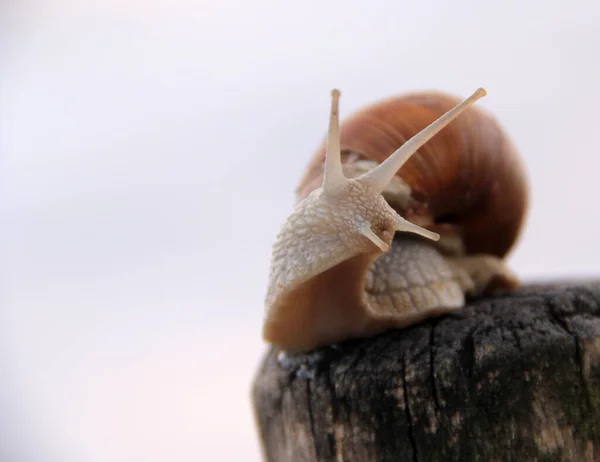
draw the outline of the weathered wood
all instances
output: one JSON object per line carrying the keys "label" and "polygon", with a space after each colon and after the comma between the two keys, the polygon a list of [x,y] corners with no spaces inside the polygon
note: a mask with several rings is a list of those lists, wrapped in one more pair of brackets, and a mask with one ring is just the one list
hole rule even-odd
{"label": "weathered wood", "polygon": [[529,286],[513,294],[473,301],[464,310],[406,329],[389,332],[370,339],[349,341],[341,345],[323,348],[307,354],[285,355],[273,349],[268,350],[254,383],[253,398],[265,459],[272,462],[333,461],[337,462],[404,461],[600,461],[600,287],[599,283]]}

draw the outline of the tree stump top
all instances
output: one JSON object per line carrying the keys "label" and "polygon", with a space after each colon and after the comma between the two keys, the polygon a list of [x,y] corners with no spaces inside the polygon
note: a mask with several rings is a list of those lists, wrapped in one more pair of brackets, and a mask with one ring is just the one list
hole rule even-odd
{"label": "tree stump top", "polygon": [[403,329],[390,331],[368,339],[352,340],[306,353],[289,355],[270,348],[264,358],[253,387],[253,398],[266,461],[361,461],[600,461],[600,281],[579,284],[529,285],[516,292],[472,301],[462,310]]}

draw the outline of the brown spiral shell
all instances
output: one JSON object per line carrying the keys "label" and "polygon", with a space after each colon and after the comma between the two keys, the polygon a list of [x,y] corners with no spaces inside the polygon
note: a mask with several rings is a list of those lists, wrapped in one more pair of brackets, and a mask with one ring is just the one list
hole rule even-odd
{"label": "brown spiral shell", "polygon": [[[499,123],[491,116],[479,108],[471,107],[424,145],[396,174],[412,189],[413,204],[407,210],[397,210],[407,218],[433,230],[448,227],[460,234],[466,254],[486,253],[502,257],[512,248],[522,227],[528,202],[528,191],[525,172],[518,154]],[[409,139],[460,102],[459,98],[439,92],[419,92],[386,99],[357,111],[341,123],[340,128],[342,158],[344,162],[352,162],[351,152],[363,158],[381,162]],[[324,141],[311,160],[297,189],[298,198],[304,196],[320,184],[325,153]]]}

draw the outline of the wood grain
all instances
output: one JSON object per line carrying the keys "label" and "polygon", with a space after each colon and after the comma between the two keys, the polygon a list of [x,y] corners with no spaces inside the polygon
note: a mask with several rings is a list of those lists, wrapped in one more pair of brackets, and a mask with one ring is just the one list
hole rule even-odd
{"label": "wood grain", "polygon": [[265,460],[272,462],[333,461],[337,462],[402,461],[600,461],[600,281],[527,286],[514,293],[472,301],[463,310],[406,329],[391,331],[369,339],[350,341],[304,354],[288,355],[269,348],[253,383],[253,401]]}

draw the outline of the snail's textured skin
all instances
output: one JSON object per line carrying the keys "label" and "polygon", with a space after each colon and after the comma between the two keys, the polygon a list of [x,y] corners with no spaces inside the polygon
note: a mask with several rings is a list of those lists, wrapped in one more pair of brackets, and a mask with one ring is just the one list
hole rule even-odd
{"label": "snail's textured skin", "polygon": [[266,462],[419,462],[426,461],[463,462],[478,461],[527,462],[595,462],[600,460],[600,281],[590,283],[526,286],[510,294],[499,294],[471,301],[461,310],[400,330],[395,330],[366,339],[349,341],[303,354],[283,354],[276,348],[269,348],[254,382],[253,397]]}
{"label": "snail's textured skin", "polygon": [[[395,213],[381,195],[369,192],[367,187],[355,181],[350,181],[333,191],[316,190],[297,205],[279,234],[274,245],[266,302],[268,307],[263,328],[266,336],[273,342],[279,343],[284,342],[288,349],[309,349],[317,343],[324,344],[341,340],[343,336],[359,334],[367,320],[362,287],[369,264],[376,256],[373,252],[374,244],[359,231],[364,227],[375,230],[384,247],[388,249],[394,235]],[[344,306],[343,311],[335,311],[338,306]],[[322,309],[325,303],[331,309]],[[314,275],[323,275],[318,280]]]}

